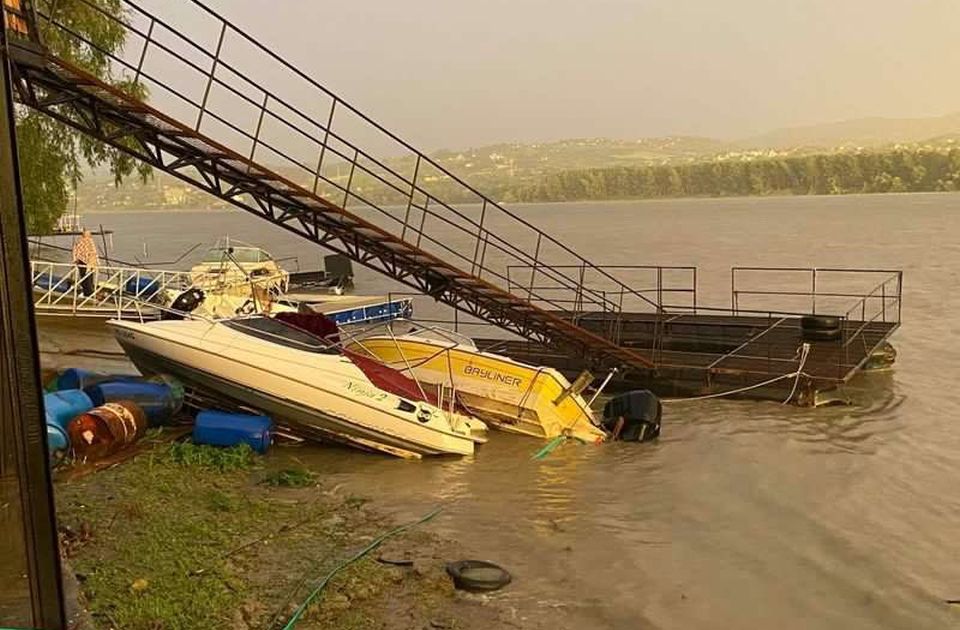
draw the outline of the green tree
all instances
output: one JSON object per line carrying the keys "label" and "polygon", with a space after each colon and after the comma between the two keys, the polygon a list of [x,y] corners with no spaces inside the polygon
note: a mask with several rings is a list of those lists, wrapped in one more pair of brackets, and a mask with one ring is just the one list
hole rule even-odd
{"label": "green tree", "polygon": [[[16,118],[23,192],[28,230],[32,233],[48,232],[67,208],[72,190],[82,179],[84,167],[92,168],[102,166],[109,168],[117,185],[126,177],[135,173],[145,182],[150,175],[150,167],[115,149],[90,138],[36,111],[18,106]],[[124,44],[126,31],[116,18],[125,19],[127,7],[119,0],[37,0],[38,13],[50,17],[51,21],[37,17],[43,42],[53,54],[97,76],[103,80],[139,98],[145,98],[147,93],[145,87],[118,73],[110,61],[110,54],[119,56]],[[91,46],[65,31],[71,31],[96,44]],[[66,28],[57,28],[57,22]]]}

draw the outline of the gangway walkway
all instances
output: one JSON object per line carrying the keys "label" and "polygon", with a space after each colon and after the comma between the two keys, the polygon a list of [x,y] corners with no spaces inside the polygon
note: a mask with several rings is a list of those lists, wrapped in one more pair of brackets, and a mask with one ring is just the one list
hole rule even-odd
{"label": "gangway walkway", "polygon": [[[645,353],[575,324],[579,312],[599,312],[613,318],[626,311],[661,312],[659,304],[488,197],[392,133],[197,0],[168,0],[155,12],[146,11],[141,1],[123,0],[124,12],[110,15],[91,0],[78,0],[126,33],[125,53],[111,54],[59,16],[43,13],[29,0],[4,0],[6,39],[19,102],[302,237],[340,253],[459,310],[531,340],[594,359],[594,365],[624,365],[643,370],[654,365]],[[164,102],[163,111],[97,78],[73,61],[53,55],[43,45],[43,35],[104,56],[115,75],[148,89],[151,103]],[[531,271],[525,290],[507,275],[509,266],[524,266]],[[375,153],[399,156],[385,161],[374,157]]]}

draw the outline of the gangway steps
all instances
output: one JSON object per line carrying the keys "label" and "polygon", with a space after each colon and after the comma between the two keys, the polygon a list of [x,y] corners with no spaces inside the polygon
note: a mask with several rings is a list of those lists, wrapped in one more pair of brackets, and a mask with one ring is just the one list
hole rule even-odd
{"label": "gangway steps", "polygon": [[338,206],[336,202],[325,199],[126,94],[65,61],[46,55],[38,65],[36,53],[22,56],[12,55],[19,101],[174,176],[230,202],[293,233],[345,255],[359,263],[390,276],[449,305],[539,343],[558,345],[597,358],[599,363],[651,367],[651,363],[640,351],[620,346],[598,334],[583,329],[514,294],[466,272]]}

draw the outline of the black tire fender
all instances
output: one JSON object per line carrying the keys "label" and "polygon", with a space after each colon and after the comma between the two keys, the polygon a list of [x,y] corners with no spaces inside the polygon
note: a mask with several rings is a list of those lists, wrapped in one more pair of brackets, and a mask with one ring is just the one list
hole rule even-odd
{"label": "black tire fender", "polygon": [[446,571],[453,580],[455,588],[462,590],[477,592],[487,592],[497,590],[510,583],[512,579],[511,575],[504,569],[493,563],[479,560],[463,560],[446,564]]}
{"label": "black tire fender", "polygon": [[803,330],[802,337],[804,341],[817,342],[826,342],[839,341],[842,337],[842,331],[838,328],[833,329],[807,329]]}
{"label": "black tire fender", "polygon": [[836,330],[840,328],[841,324],[841,318],[837,316],[825,315],[809,315],[801,317],[801,326],[804,331],[813,330]]}

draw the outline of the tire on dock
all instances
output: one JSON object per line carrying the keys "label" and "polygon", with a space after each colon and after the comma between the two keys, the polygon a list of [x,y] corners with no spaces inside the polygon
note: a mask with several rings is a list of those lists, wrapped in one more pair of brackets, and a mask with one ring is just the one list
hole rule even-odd
{"label": "tire on dock", "polygon": [[801,326],[804,331],[817,330],[839,330],[841,325],[841,318],[837,316],[823,315],[808,315],[801,317]]}
{"label": "tire on dock", "polygon": [[802,338],[804,341],[815,342],[833,342],[841,340],[842,336],[842,331],[838,328],[834,329],[804,329],[802,332]]}

